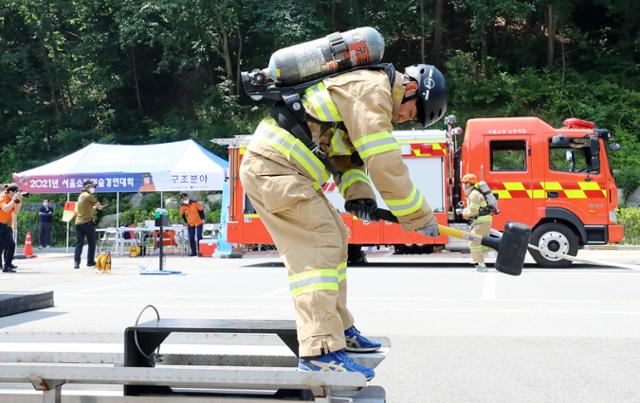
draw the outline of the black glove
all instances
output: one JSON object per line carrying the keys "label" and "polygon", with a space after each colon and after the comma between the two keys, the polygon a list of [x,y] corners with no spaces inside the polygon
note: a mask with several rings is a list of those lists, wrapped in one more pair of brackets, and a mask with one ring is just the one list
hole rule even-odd
{"label": "black glove", "polygon": [[362,220],[371,221],[378,221],[378,217],[376,216],[377,204],[374,199],[356,199],[352,200],[345,201],[345,210],[355,216]]}

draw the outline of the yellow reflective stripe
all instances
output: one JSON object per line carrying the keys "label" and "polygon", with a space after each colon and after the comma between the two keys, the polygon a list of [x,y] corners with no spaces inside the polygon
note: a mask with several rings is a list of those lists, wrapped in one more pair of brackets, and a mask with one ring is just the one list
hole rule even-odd
{"label": "yellow reflective stripe", "polygon": [[424,198],[414,185],[412,190],[408,196],[402,199],[391,199],[389,200],[385,199],[385,203],[386,203],[390,210],[394,215],[399,217],[408,215],[413,213],[417,211],[422,207],[424,202]]}
{"label": "yellow reflective stripe", "polygon": [[344,262],[339,265],[338,266],[338,281],[341,282],[345,280],[346,280],[347,274],[347,262]]}
{"label": "yellow reflective stripe", "polygon": [[546,198],[546,190],[534,189],[532,190],[527,190],[527,193],[530,198],[540,199],[542,198]]}
{"label": "yellow reflective stripe", "polygon": [[328,121],[332,121],[334,122],[343,120],[337,110],[335,104],[332,100],[328,91],[324,83],[322,82],[306,89],[304,93],[302,101],[305,108],[314,112],[319,120],[327,122]]}
{"label": "yellow reflective stripe", "polygon": [[344,141],[342,135],[345,132],[339,129],[335,129],[333,136],[331,139],[330,146],[329,155],[332,156],[343,155],[341,156],[347,155],[351,155],[352,153],[348,146]]}
{"label": "yellow reflective stripe", "polygon": [[366,158],[374,155],[379,154],[390,151],[399,150],[399,145],[397,144],[385,144],[387,145],[382,145],[374,147],[364,152],[360,153],[361,158],[365,159]]}
{"label": "yellow reflective stripe", "polygon": [[550,191],[563,190],[563,189],[559,182],[540,182],[541,185],[544,190]]}
{"label": "yellow reflective stripe", "polygon": [[302,150],[288,148],[280,143],[275,139],[267,137],[270,146],[274,147],[274,148],[287,157],[290,156],[297,162],[302,165],[305,170],[316,181],[320,181],[324,184],[328,178],[324,178],[323,175],[318,173],[320,170],[318,166],[311,163],[306,159],[304,157],[306,153]]}
{"label": "yellow reflective stripe", "polygon": [[289,283],[290,283],[314,277],[331,276],[337,276],[337,269],[326,268],[322,269],[314,269],[294,274],[288,277]]}
{"label": "yellow reflective stripe", "polygon": [[504,182],[503,184],[506,190],[526,190],[523,183],[521,182]]}
{"label": "yellow reflective stripe", "polygon": [[386,152],[400,149],[400,147],[396,140],[390,132],[385,131],[367,135],[355,140],[353,143],[362,159],[378,154]]}
{"label": "yellow reflective stripe", "polygon": [[493,192],[497,194],[500,200],[501,199],[510,199],[511,197],[510,192],[507,190],[494,190]]}
{"label": "yellow reflective stripe", "polygon": [[295,296],[314,291],[322,290],[329,291],[337,291],[339,287],[338,284],[338,269],[314,269],[289,276],[289,285],[291,294]]}
{"label": "yellow reflective stripe", "polygon": [[331,282],[327,283],[322,282],[318,282],[290,290],[291,295],[295,297],[303,294],[315,291],[333,291],[337,292],[339,289],[339,284]]}
{"label": "yellow reflective stripe", "polygon": [[360,169],[348,169],[341,178],[340,182],[338,185],[340,191],[343,196],[348,187],[352,185],[357,182],[361,182],[367,184],[365,185],[371,186],[370,182],[368,177],[364,171]]}
{"label": "yellow reflective stripe", "polygon": [[564,191],[568,199],[569,198],[575,198],[586,199],[587,197],[583,190],[578,190],[566,189]]}
{"label": "yellow reflective stripe", "polygon": [[581,190],[601,190],[601,188],[598,182],[578,182],[578,184]]}
{"label": "yellow reflective stripe", "polygon": [[291,157],[304,168],[307,173],[315,180],[323,184],[328,180],[329,174],[324,165],[309,149],[296,138],[284,129],[280,128],[272,118],[267,118],[262,121],[256,130],[255,134],[266,140],[268,144],[280,152],[288,159]]}

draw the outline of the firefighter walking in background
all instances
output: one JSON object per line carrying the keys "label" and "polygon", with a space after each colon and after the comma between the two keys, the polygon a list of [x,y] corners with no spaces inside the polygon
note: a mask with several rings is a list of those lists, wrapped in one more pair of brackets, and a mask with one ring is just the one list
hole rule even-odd
{"label": "firefighter walking in background", "polygon": [[[340,371],[361,372],[368,380],[374,377],[374,370],[356,364],[345,352],[369,352],[378,350],[382,344],[364,336],[354,325],[354,320],[347,307],[347,254],[348,232],[339,214],[320,189],[329,178],[328,166],[319,159],[326,156],[334,168],[334,180],[346,202],[345,210],[362,220],[375,219],[376,203],[371,181],[405,231],[417,231],[428,237],[438,237],[437,223],[427,202],[411,181],[399,145],[392,134],[392,123],[419,120],[425,127],[439,120],[446,111],[446,82],[439,70],[430,65],[414,65],[406,68],[404,74],[372,69],[361,69],[327,78],[306,89],[301,97],[305,115],[305,122],[293,121],[281,104],[276,106],[271,118],[264,119],[257,127],[241,163],[240,177],[246,193],[272,237],[288,271],[289,287],[295,306],[300,359],[298,369],[304,371]],[[292,128],[299,123],[307,125],[314,145],[313,150],[296,137]]]}
{"label": "firefighter walking in background", "polygon": [[[485,197],[480,190],[476,187],[477,181],[476,175],[468,172],[461,180],[467,201],[466,207],[462,212],[463,218],[470,220],[472,227],[472,233],[481,236],[489,235],[492,224],[492,217],[490,208]],[[488,250],[477,241],[470,241],[469,246],[473,261],[478,272],[486,272],[487,270],[484,259],[484,253]]]}
{"label": "firefighter walking in background", "polygon": [[182,192],[181,197],[181,201],[180,214],[188,227],[188,234],[191,251],[190,256],[199,256],[199,243],[203,235],[203,229],[205,214],[201,203],[195,199],[190,198],[188,194]]}

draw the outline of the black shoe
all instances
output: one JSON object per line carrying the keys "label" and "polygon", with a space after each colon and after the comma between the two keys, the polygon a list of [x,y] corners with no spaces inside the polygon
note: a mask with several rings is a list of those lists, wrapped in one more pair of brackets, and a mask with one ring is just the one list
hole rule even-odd
{"label": "black shoe", "polygon": [[13,269],[17,269],[18,267],[12,264],[7,264],[3,267],[6,268]]}
{"label": "black shoe", "polygon": [[87,267],[90,268],[94,268],[98,265],[97,264],[96,262],[92,263],[87,263]]}
{"label": "black shoe", "polygon": [[13,269],[8,267],[6,267],[1,271],[4,272],[10,273],[14,273],[17,272]]}
{"label": "black shoe", "polygon": [[80,269],[80,267],[78,263],[75,263],[74,265],[74,269]]}

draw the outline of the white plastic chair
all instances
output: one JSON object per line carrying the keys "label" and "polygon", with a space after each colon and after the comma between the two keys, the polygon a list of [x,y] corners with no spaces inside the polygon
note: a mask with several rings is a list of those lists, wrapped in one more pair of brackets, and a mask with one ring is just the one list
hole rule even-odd
{"label": "white plastic chair", "polygon": [[113,253],[117,246],[117,229],[112,227],[101,229],[98,231],[102,232],[102,236],[100,239],[100,243],[98,246],[98,252],[109,252]]}
{"label": "white plastic chair", "polygon": [[124,237],[125,233],[130,232],[135,232],[131,228],[125,227],[121,227],[117,229],[116,238],[116,249],[122,257],[125,253],[125,245],[138,245],[138,239],[134,236],[133,238],[127,239]]}

